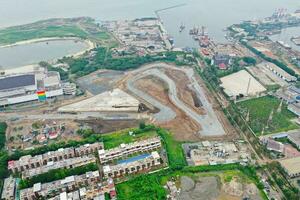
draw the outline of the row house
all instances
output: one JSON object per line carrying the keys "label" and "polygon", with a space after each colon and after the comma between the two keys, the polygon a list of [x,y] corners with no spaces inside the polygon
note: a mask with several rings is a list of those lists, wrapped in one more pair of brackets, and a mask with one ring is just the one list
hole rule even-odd
{"label": "row house", "polygon": [[28,178],[41,174],[45,173],[51,170],[65,168],[73,168],[89,164],[90,163],[94,163],[96,162],[96,158],[94,156],[90,155],[91,156],[77,157],[72,158],[65,160],[63,160],[59,162],[48,162],[48,164],[46,165],[35,168],[30,169],[22,172],[22,178]]}
{"label": "row house", "polygon": [[103,143],[96,143],[92,144],[86,144],[77,148],[75,148],[75,153],[77,157],[81,156],[95,153],[99,150],[102,150],[104,147]]}
{"label": "row house", "polygon": [[[110,199],[114,200],[115,199],[116,199],[116,194],[115,187],[111,178],[112,184],[103,183],[101,184],[96,185],[93,187],[83,187],[77,190],[70,192],[63,192],[58,195],[54,197],[49,199],[50,200],[60,200],[64,199],[73,200],[90,200],[95,199],[104,200],[105,198],[105,193],[110,194]],[[115,195],[111,195],[111,194],[115,194]]]}
{"label": "row house", "polygon": [[16,179],[11,176],[7,178],[4,181],[1,197],[1,199],[9,200],[13,200],[15,199],[14,195],[16,190]]}
{"label": "row house", "polygon": [[99,185],[100,181],[100,176],[98,171],[92,171],[86,173],[82,175],[72,176],[67,177],[64,179],[51,182],[42,184],[40,183],[36,183],[33,187],[21,190],[20,193],[20,199],[23,200],[34,200],[43,198],[46,199],[54,198],[55,199],[57,195],[59,195],[62,193],[70,193],[75,191],[83,187],[87,187],[88,190],[93,189]]}
{"label": "row house", "polygon": [[137,153],[146,152],[150,152],[158,149],[161,148],[161,140],[159,137],[155,137],[149,139],[127,144],[122,144],[118,147],[112,149],[106,150],[103,149],[98,151],[99,157],[101,163],[107,163],[111,161],[115,160]]}
{"label": "row house", "polygon": [[103,174],[104,178],[113,178],[120,177],[125,175],[137,173],[143,171],[148,171],[152,168],[161,164],[161,159],[159,153],[155,151],[153,152],[147,156],[141,159],[135,160],[137,159],[128,159],[128,162],[126,161],[116,165],[107,165],[103,167]]}
{"label": "row house", "polygon": [[18,160],[14,160],[8,161],[8,169],[14,173],[21,172],[32,169],[39,168],[39,167],[48,165],[48,163],[57,162],[61,162],[61,161],[76,157],[85,156],[96,152],[99,150],[103,149],[103,143],[95,143],[93,144],[86,144],[82,146],[76,148],[70,147],[72,148],[63,148],[59,149],[56,151],[50,151],[46,153],[39,155],[33,156],[29,155],[23,156]]}

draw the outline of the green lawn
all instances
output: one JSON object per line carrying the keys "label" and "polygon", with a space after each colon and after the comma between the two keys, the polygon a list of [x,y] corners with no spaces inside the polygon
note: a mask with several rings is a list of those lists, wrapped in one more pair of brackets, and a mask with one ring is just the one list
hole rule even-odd
{"label": "green lawn", "polygon": [[[129,130],[124,130],[112,133],[103,135],[103,140],[105,148],[106,149],[110,149],[118,146],[123,143],[131,143],[139,140],[143,140],[149,138],[157,136],[157,134],[155,130],[144,131],[140,131],[140,129],[127,129]],[[129,135],[130,130],[131,131],[136,132],[134,136]]]}
{"label": "green lawn", "polygon": [[0,45],[5,45],[27,40],[43,38],[50,37],[76,37],[85,39],[87,38],[94,42],[107,46],[115,45],[115,39],[111,37],[111,35],[97,25],[92,18],[86,18],[64,18],[50,19],[27,24],[0,29]]}
{"label": "green lawn", "polygon": [[[287,109],[287,105],[283,103],[280,112],[279,106],[281,102],[280,100],[274,97],[270,96],[262,97],[241,102],[237,103],[237,105],[243,114],[246,119],[249,110],[249,124],[253,131],[259,135],[262,134],[264,128],[264,134],[274,133],[284,131],[290,130],[298,128],[298,126],[290,120],[297,117]],[[270,117],[272,112],[274,114]]]}
{"label": "green lawn", "polygon": [[118,198],[120,200],[159,200],[166,199],[166,191],[163,187],[160,182],[161,177],[155,174],[151,175],[146,175],[140,176],[134,179],[132,179],[126,182],[121,183],[116,186]]}
{"label": "green lawn", "polygon": [[1,30],[0,31],[0,43],[1,45],[10,44],[26,40],[49,37],[67,37],[71,36],[83,38],[87,37],[87,33],[82,30],[79,27],[75,26],[68,25],[64,26],[53,26],[41,27],[40,29],[36,28],[32,29],[28,29],[24,30],[23,26],[17,27],[13,27]]}
{"label": "green lawn", "polygon": [[167,131],[164,129],[158,129],[157,132],[160,135],[164,142],[167,153],[168,158],[169,162],[170,168],[175,169],[179,169],[185,166],[186,166],[186,161],[181,144],[180,142],[175,141],[171,134]]}

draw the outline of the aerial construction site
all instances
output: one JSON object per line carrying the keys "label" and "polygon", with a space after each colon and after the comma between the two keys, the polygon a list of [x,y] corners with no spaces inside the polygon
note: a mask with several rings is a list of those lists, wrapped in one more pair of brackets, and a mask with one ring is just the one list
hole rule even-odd
{"label": "aerial construction site", "polygon": [[[58,108],[58,112],[67,117],[69,116],[90,119],[99,117],[103,119],[110,120],[129,121],[133,120],[150,122],[172,130],[177,140],[188,141],[196,140],[205,137],[218,137],[223,136],[230,132],[228,129],[229,125],[222,113],[216,105],[213,98],[207,95],[206,89],[200,81],[195,75],[193,68],[183,67],[177,67],[169,64],[161,63],[154,63],[142,67],[138,69],[122,73],[106,70],[101,70],[89,75],[78,81],[79,85],[87,89],[94,96],[87,99]],[[104,83],[101,88],[97,88],[96,83]]]}

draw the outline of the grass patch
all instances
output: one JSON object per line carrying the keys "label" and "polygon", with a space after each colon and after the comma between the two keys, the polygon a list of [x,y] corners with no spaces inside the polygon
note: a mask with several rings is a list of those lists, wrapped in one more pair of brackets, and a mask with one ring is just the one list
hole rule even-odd
{"label": "grass patch", "polygon": [[[155,130],[151,130],[139,131],[141,129],[128,129],[128,130],[116,132],[109,134],[107,134],[103,135],[103,141],[105,148],[106,149],[110,149],[116,147],[123,143],[130,143],[141,140],[145,140],[145,139],[157,136],[157,134]],[[129,135],[129,133],[131,130],[134,134],[134,136]]]}
{"label": "grass patch", "polygon": [[43,38],[50,37],[75,37],[84,39],[88,39],[99,44],[103,46],[108,46],[115,45],[116,40],[108,33],[100,27],[95,22],[92,18],[86,17],[79,18],[60,18],[44,20],[33,23],[5,28],[0,30],[0,45],[5,45],[27,40]]}
{"label": "grass patch", "polygon": [[138,200],[149,200],[166,199],[166,191],[161,184],[160,181],[161,178],[155,174],[151,175],[143,175],[129,181],[121,183],[116,186],[118,197],[119,200],[127,200],[131,199]]}
{"label": "grass patch", "polygon": [[174,140],[174,139],[170,133],[163,129],[158,128],[157,132],[163,140],[167,153],[170,168],[175,169],[180,169],[185,166],[187,165],[186,161],[181,144],[180,142]]}
{"label": "grass patch", "polygon": [[87,37],[87,33],[82,30],[78,27],[69,25],[70,26],[50,26],[42,27],[39,29],[31,29],[23,30],[24,26],[8,28],[0,31],[0,44],[4,45],[5,44],[10,44],[26,40],[49,37],[71,37],[71,36],[83,38]]}
{"label": "grass patch", "polygon": [[287,104],[283,103],[280,110],[279,108],[281,101],[274,97],[270,96],[266,96],[258,98],[236,103],[246,119],[246,117],[249,110],[249,124],[252,129],[257,135],[261,135],[264,129],[264,134],[274,133],[284,131],[286,131],[298,128],[298,126],[294,123],[290,121],[297,116],[290,112],[287,108]]}
{"label": "grass patch", "polygon": [[233,178],[237,178],[239,182],[244,183],[250,183],[254,181],[252,181],[244,174],[240,171],[236,170],[229,170],[224,172],[223,171],[222,177],[224,182],[227,183],[225,182],[230,182]]}
{"label": "grass patch", "polygon": [[0,150],[4,148],[6,140],[6,132],[7,124],[4,122],[0,122]]}

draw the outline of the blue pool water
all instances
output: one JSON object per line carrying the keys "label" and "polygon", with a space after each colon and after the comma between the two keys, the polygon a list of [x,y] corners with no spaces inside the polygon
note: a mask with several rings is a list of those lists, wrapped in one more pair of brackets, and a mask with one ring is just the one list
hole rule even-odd
{"label": "blue pool water", "polygon": [[149,154],[141,154],[143,155],[136,156],[125,160],[121,160],[116,163],[119,164],[123,164],[132,162],[136,161],[141,160],[151,155]]}

